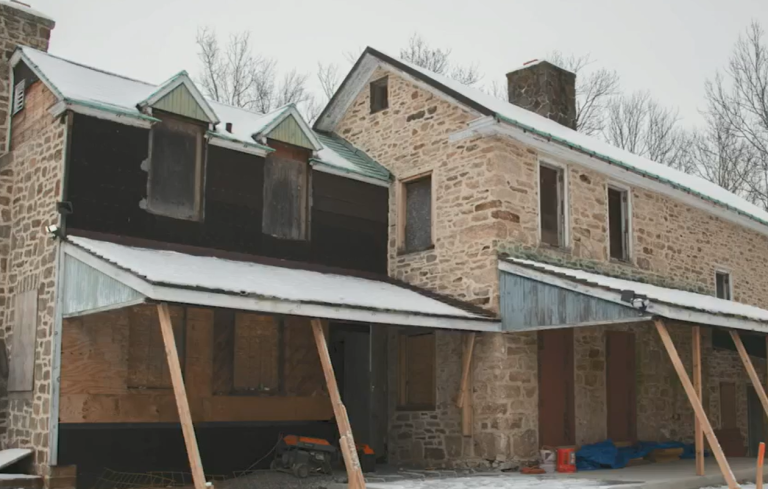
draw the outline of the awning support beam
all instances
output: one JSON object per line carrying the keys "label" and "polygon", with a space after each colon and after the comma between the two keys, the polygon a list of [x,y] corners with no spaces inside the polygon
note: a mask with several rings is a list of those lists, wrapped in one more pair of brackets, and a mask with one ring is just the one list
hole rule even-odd
{"label": "awning support beam", "polygon": [[662,319],[656,318],[654,323],[664,346],[680,380],[708,441],[712,452],[717,462],[727,484],[729,489],[736,489],[740,488],[719,443],[711,425],[707,417],[702,404],[680,358],[676,348]]}
{"label": "awning support beam", "polygon": [[462,432],[463,436],[472,436],[473,411],[471,386],[471,372],[473,352],[476,338],[476,332],[466,333],[463,337],[462,362],[462,375],[459,393],[456,400],[456,404],[462,411]]}
{"label": "awning support beam", "polygon": [[169,309],[167,303],[162,303],[157,306],[164,346],[180,421],[188,456],[195,489],[206,489],[205,477],[194,430],[187,396],[180,365]]}
{"label": "awning support beam", "polygon": [[345,406],[342,402],[332,365],[322,324],[321,319],[312,319],[311,321],[314,337],[330,397],[340,436],[339,441],[348,477],[348,489],[365,489],[366,485],[362,472],[352,431]]}
{"label": "awning support beam", "polygon": [[[692,327],[692,346],[693,368],[693,384],[698,398],[701,403],[703,399],[702,394],[701,346],[701,327],[697,325]],[[700,421],[695,415],[695,449],[696,473],[699,477],[705,475],[704,444],[704,432]]]}

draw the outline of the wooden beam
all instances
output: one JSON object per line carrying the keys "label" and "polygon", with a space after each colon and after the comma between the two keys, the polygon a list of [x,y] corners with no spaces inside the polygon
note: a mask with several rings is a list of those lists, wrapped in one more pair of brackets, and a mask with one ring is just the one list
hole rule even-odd
{"label": "wooden beam", "polygon": [[169,310],[167,304],[162,303],[157,306],[163,340],[174,392],[177,407],[190,464],[195,489],[206,489],[206,482],[191,417],[190,410],[183,379]]}
{"label": "wooden beam", "polygon": [[766,414],[768,417],[768,397],[748,354],[737,330],[731,330],[730,334],[739,354],[750,379]]}
{"label": "wooden beam", "polygon": [[462,410],[462,432],[463,436],[472,436],[473,432],[473,414],[472,391],[472,375],[471,377],[473,351],[476,338],[476,333],[472,332],[464,335],[463,350],[462,349],[463,359],[463,369],[460,390],[456,403]]}
{"label": "wooden beam", "polygon": [[736,480],[714,432],[711,425],[708,420],[701,402],[680,358],[676,348],[662,319],[655,319],[654,323],[664,346],[681,382],[708,441],[712,452],[724,477],[729,489],[736,489],[740,487]]}
{"label": "wooden beam", "polygon": [[759,445],[759,449],[758,454],[756,472],[756,489],[763,489],[764,461],[765,447],[765,443],[761,442]]}
{"label": "wooden beam", "polygon": [[348,476],[348,488],[353,489],[362,489],[366,487],[359,460],[351,428],[345,407],[342,402],[332,365],[321,320],[312,318],[311,323],[317,348],[339,431],[340,437],[339,441]]}
{"label": "wooden beam", "polygon": [[[692,346],[693,368],[693,384],[699,401],[703,403],[702,390],[701,350],[701,326],[694,326],[692,329]],[[695,417],[695,447],[696,473],[699,477],[705,475],[704,444],[704,433],[698,417]]]}

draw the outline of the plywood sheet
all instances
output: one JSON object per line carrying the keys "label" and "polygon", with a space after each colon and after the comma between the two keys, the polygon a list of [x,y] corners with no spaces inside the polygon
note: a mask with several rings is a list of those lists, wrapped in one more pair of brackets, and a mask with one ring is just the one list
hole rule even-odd
{"label": "plywood sheet", "polygon": [[213,339],[213,360],[212,389],[214,395],[229,394],[233,391],[234,385],[234,344],[235,312],[231,310],[221,309],[215,309],[214,314]]}
{"label": "plywood sheet", "polygon": [[19,293],[15,297],[13,330],[10,366],[7,391],[32,391],[34,384],[35,343],[37,323],[37,306],[38,296],[37,289]]}
{"label": "plywood sheet", "polygon": [[324,378],[313,335],[309,318],[290,317],[285,319],[283,332],[285,353],[284,378],[284,391],[285,395],[305,396],[327,395]]}
{"label": "plywood sheet", "polygon": [[[128,372],[127,383],[128,387],[156,389],[171,389],[171,382],[156,308],[152,306],[138,306],[130,309],[129,315],[130,321],[128,352]],[[172,307],[170,311],[176,342],[180,357],[183,363],[185,349],[183,340],[184,322],[184,309],[180,307]]]}
{"label": "plywood sheet", "polygon": [[234,367],[234,389],[238,391],[258,392],[266,394],[279,392],[279,350],[279,324],[275,316],[267,316],[245,313],[237,313],[235,320]]}

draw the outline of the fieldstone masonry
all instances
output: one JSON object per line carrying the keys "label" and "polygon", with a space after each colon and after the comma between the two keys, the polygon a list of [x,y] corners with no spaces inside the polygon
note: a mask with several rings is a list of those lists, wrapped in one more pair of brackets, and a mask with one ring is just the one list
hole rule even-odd
{"label": "fieldstone masonry", "polygon": [[[389,274],[397,278],[498,312],[499,299],[497,260],[499,254],[522,256],[656,284],[714,294],[714,269],[723,267],[732,273],[734,298],[738,301],[768,308],[768,237],[666,197],[640,188],[630,188],[631,258],[627,263],[609,259],[606,198],[608,177],[538,151],[510,138],[486,137],[450,142],[448,136],[466,128],[466,123],[481,116],[391,72],[380,69],[370,79],[389,74],[389,109],[370,115],[368,89],[361,91],[335,130],[389,169],[398,180],[431,170],[435,189],[434,249],[404,255],[397,249],[395,185],[390,194]],[[452,402],[459,389],[461,353],[460,332],[437,331],[437,410],[422,412],[399,412],[391,404],[390,461],[436,466],[496,465],[535,459],[538,449],[537,335],[533,333],[479,335],[474,357],[474,437],[461,437],[461,415]],[[653,325],[643,324],[579,328],[574,335],[576,443],[591,443],[606,439],[605,330],[630,330],[636,333],[638,437],[647,440],[693,440],[693,412]],[[563,250],[539,244],[537,164],[541,160],[560,164],[567,168],[569,241]],[[719,381],[727,379],[737,382],[739,397],[739,425],[746,440],[746,387],[748,379],[736,352],[712,350],[710,329],[703,328],[704,403],[715,427],[719,424]],[[670,329],[684,363],[691,365],[690,327],[672,323]],[[764,376],[765,362],[755,359],[756,367]],[[390,341],[392,359],[396,358],[396,341]],[[396,396],[396,382],[389,391]]]}
{"label": "fieldstone masonry", "polygon": [[572,129],[576,129],[575,90],[575,74],[546,61],[535,61],[507,74],[508,86],[508,98],[509,102],[553,120]]}

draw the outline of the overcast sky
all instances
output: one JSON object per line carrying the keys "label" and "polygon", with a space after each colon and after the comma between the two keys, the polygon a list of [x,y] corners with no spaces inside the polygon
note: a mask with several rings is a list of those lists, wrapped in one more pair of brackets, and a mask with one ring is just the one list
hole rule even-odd
{"label": "overcast sky", "polygon": [[590,55],[602,66],[618,70],[625,90],[648,89],[662,104],[678,107],[686,122],[698,122],[698,109],[703,106],[704,81],[725,64],[732,45],[751,20],[758,20],[768,31],[768,0],[678,0],[610,1],[570,0],[554,1],[482,0],[462,1],[440,0],[387,0],[375,2],[356,0],[272,1],[256,0],[25,0],[57,21],[49,49],[52,53],[100,68],[151,82],[160,82],[184,68],[194,75],[198,68],[195,37],[198,26],[210,26],[223,35],[236,31],[249,30],[260,53],[278,59],[279,68],[315,72],[318,61],[338,63],[346,74],[350,66],[342,54],[368,45],[395,55],[413,32],[418,32],[433,45],[452,48],[454,62],[476,63],[485,75],[483,83],[503,79],[506,72],[531,59],[539,58],[553,50]]}

